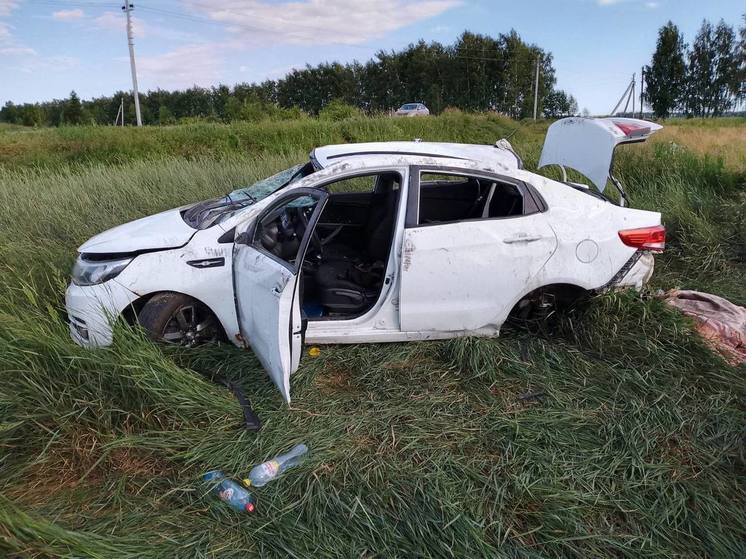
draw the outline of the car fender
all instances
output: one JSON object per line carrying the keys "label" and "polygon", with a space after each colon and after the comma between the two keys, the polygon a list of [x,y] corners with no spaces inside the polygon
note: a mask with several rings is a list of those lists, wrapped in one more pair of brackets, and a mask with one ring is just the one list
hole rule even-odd
{"label": "car fender", "polygon": [[619,235],[619,230],[657,225],[661,222],[660,213],[621,207],[547,178],[532,174],[530,181],[547,201],[548,210],[545,214],[558,239],[557,249],[542,270],[544,284],[566,283],[589,289],[597,289],[607,285],[638,250],[621,242]]}
{"label": "car fender", "polygon": [[159,292],[178,292],[194,298],[206,305],[216,316],[227,336],[233,343],[240,345],[234,299],[232,276],[232,253],[233,243],[217,243],[214,236],[217,231],[207,230],[198,232],[190,243],[182,248],[141,254],[114,280],[140,298],[147,297]]}

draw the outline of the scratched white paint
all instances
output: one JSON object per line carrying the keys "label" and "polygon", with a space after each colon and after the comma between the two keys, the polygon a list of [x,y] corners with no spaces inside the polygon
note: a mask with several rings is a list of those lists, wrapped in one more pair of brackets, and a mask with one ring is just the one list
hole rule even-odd
{"label": "scratched white paint", "polygon": [[557,248],[557,238],[542,213],[532,215],[510,218],[475,220],[438,225],[430,225],[407,229],[404,236],[404,258],[400,299],[401,328],[406,331],[470,331],[485,327],[496,332],[511,310],[515,293],[534,290],[537,286],[534,279]]}
{"label": "scratched white paint", "polygon": [[[291,354],[300,352],[300,313],[293,313],[293,308],[299,309],[298,297],[296,287],[297,276],[280,263],[249,245],[235,244],[233,272],[236,292],[236,308],[242,337],[247,340],[267,372],[287,402],[290,401],[289,379],[295,365],[297,369],[297,359],[294,364]],[[297,335],[290,336],[288,328],[290,320],[294,322],[292,332],[298,331]]]}

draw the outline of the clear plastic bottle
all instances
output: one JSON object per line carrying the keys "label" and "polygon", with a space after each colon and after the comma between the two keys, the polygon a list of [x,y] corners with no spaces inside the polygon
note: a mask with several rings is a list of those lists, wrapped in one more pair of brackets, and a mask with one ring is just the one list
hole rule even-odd
{"label": "clear plastic bottle", "polygon": [[241,480],[246,487],[261,487],[276,477],[289,468],[299,463],[304,459],[304,455],[309,451],[305,444],[299,444],[286,453],[278,455],[273,459],[253,467],[246,479]]}
{"label": "clear plastic bottle", "polygon": [[255,511],[255,500],[253,496],[238,483],[230,479],[226,478],[222,471],[218,470],[214,470],[204,474],[203,479],[207,482],[220,482],[215,484],[212,490],[215,495],[234,509],[240,512],[247,512],[251,513]]}

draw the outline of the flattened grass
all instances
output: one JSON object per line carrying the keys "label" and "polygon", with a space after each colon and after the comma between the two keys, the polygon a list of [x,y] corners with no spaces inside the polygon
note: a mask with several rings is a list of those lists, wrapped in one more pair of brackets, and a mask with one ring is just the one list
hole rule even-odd
{"label": "flattened grass", "polygon": [[[153,346],[140,333],[122,327],[112,348],[89,353],[70,342],[62,313],[62,293],[75,247],[95,232],[124,221],[228,190],[305,158],[305,138],[291,138],[281,155],[189,154],[148,153],[100,163],[66,153],[51,155],[41,167],[25,165],[46,152],[0,169],[0,389],[0,553],[11,556],[118,557],[292,556],[297,557],[444,557],[505,556],[742,557],[746,551],[746,471],[742,438],[746,424],[744,368],[732,368],[705,347],[688,321],[646,293],[611,293],[557,318],[540,331],[510,328],[499,339],[462,339],[426,343],[322,347],[319,358],[307,357],[292,381],[293,405],[287,408],[251,353],[223,345],[187,351]],[[699,287],[746,303],[746,274],[742,257],[743,175],[723,163],[665,145],[620,157],[621,172],[638,207],[661,210],[671,233],[670,251],[659,260],[654,287]],[[208,469],[220,468],[237,477],[255,463],[300,442],[312,450],[306,463],[256,493],[260,509],[253,517],[238,515],[207,494],[198,477]],[[423,136],[452,133],[465,142],[499,134],[504,122],[452,114],[452,125],[437,119],[413,120]],[[203,378],[217,372],[242,384],[266,426],[257,436],[241,429],[241,410],[228,392]],[[391,134],[390,122],[343,122],[352,138]],[[538,137],[529,130],[515,142],[530,162],[538,151]],[[326,133],[300,123],[308,138]],[[189,129],[167,133],[192,137]]]}

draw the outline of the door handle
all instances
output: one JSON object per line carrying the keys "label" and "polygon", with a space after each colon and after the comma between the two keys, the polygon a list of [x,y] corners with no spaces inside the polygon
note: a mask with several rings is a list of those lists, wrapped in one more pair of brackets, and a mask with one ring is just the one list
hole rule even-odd
{"label": "door handle", "polygon": [[540,240],[544,237],[541,236],[516,235],[516,236],[504,239],[503,240],[504,243],[509,244],[524,242],[526,243],[533,242]]}

